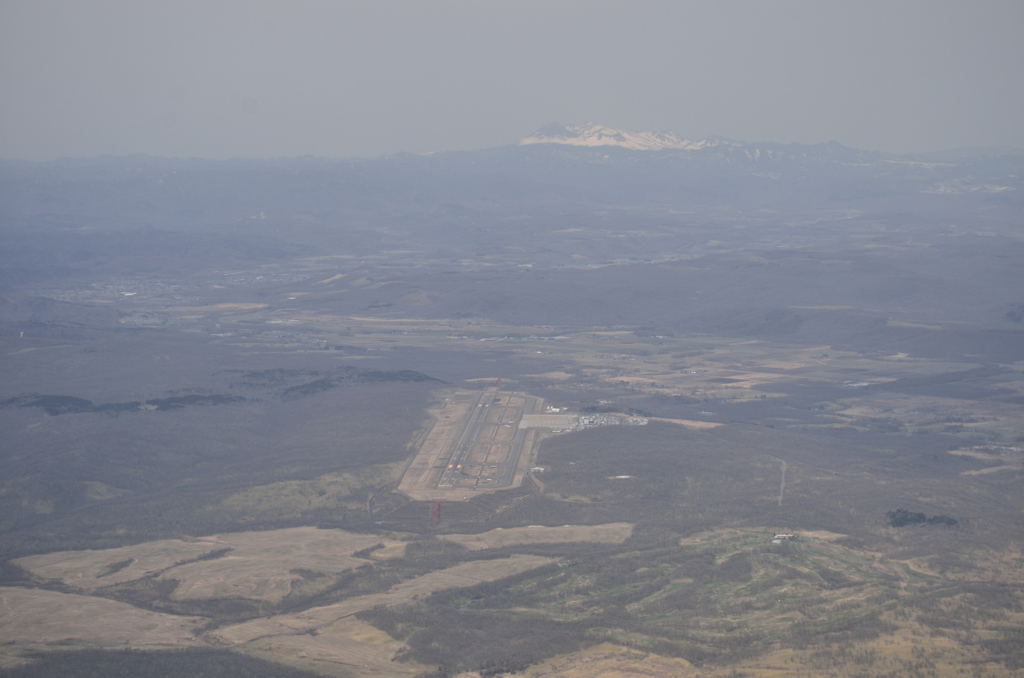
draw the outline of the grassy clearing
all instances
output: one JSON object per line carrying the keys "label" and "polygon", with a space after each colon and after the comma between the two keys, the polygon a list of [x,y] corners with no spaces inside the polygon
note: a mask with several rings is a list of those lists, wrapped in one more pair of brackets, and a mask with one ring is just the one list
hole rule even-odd
{"label": "grassy clearing", "polygon": [[533,526],[507,529],[499,528],[479,534],[462,534],[440,535],[437,538],[457,543],[472,551],[526,544],[548,544],[557,543],[588,542],[618,544],[624,542],[632,533],[634,526],[630,523],[609,523],[611,524],[589,526],[579,525],[568,525],[557,527]]}

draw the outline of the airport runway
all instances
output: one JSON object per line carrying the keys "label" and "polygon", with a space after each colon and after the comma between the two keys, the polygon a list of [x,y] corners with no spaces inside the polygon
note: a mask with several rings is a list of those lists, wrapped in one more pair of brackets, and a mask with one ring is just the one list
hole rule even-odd
{"label": "airport runway", "polygon": [[[518,420],[513,424],[516,428],[513,440],[499,443],[510,445],[509,454],[499,463],[488,459],[471,464],[470,459],[474,445],[491,445],[509,405],[500,403],[501,397],[496,390],[488,389],[480,398],[462,435],[459,440],[451,457],[436,486],[437,489],[471,488],[494,489],[511,486],[518,465],[527,431],[518,427]],[[525,402],[522,408],[522,413],[532,413],[538,399],[518,394],[514,397],[524,398]],[[481,427],[486,425],[494,425],[496,430],[490,441],[478,439]],[[500,416],[491,416],[492,422],[487,421],[497,407],[501,412]]]}

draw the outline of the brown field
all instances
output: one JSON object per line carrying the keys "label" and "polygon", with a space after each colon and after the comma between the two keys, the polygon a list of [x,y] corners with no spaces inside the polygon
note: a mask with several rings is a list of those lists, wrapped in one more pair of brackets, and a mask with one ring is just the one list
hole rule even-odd
{"label": "brown field", "polygon": [[493,440],[496,442],[509,442],[514,438],[517,429],[514,425],[506,424],[497,427]]}
{"label": "brown field", "polygon": [[575,377],[575,375],[566,372],[558,371],[547,372],[547,373],[523,375],[523,376],[536,379],[551,380],[567,380]]}
{"label": "brown field", "polygon": [[511,450],[510,445],[498,444],[490,445],[490,451],[488,461],[494,463],[504,463],[506,460]]}
{"label": "brown field", "polygon": [[158,613],[139,609],[124,603],[91,596],[61,593],[39,589],[11,588],[0,588],[0,644],[75,643],[113,645],[197,645],[193,637],[196,629],[205,619]]}
{"label": "brown field", "polygon": [[528,678],[590,678],[596,676],[603,678],[684,678],[710,675],[705,668],[697,669],[684,659],[663,657],[654,654],[633,650],[606,642],[579,652],[550,659],[528,668],[524,675]]}
{"label": "brown field", "polygon": [[590,526],[578,525],[569,525],[558,527],[535,526],[503,529],[499,528],[479,534],[454,535],[438,535],[439,539],[455,542],[473,551],[523,544],[580,542],[623,543],[632,533],[633,525],[629,523],[610,523],[610,524]]}
{"label": "brown field", "polygon": [[326,626],[317,629],[316,634],[282,635],[258,639],[240,649],[243,653],[303,669],[341,677],[351,676],[354,670],[357,674],[385,678],[408,678],[427,671],[428,667],[411,661],[393,662],[394,655],[406,647],[404,643],[395,640],[386,633],[353,617],[346,617]]}
{"label": "brown field", "polygon": [[653,417],[649,420],[670,423],[694,429],[712,429],[721,426],[721,423],[701,421],[691,420]]}
{"label": "brown field", "polygon": [[490,442],[494,440],[498,427],[493,425],[488,425],[486,426],[482,426],[478,429],[475,440],[479,442]]}
{"label": "brown field", "polygon": [[[178,600],[235,597],[272,601],[280,600],[290,592],[292,582],[300,578],[291,571],[299,569],[336,573],[357,567],[371,561],[351,557],[352,553],[383,542],[387,546],[398,546],[401,542],[336,530],[304,527],[270,531],[234,533],[205,537],[193,542],[167,540],[102,551],[61,552],[20,559],[15,563],[40,577],[61,580],[64,584],[90,590],[159,573],[158,578],[181,582],[171,597]],[[221,549],[231,549],[227,554],[219,558],[175,565]],[[107,576],[111,567],[128,561],[127,567]]]}
{"label": "brown field", "polygon": [[369,554],[371,559],[379,561],[384,561],[397,558],[402,558],[405,556],[407,545],[406,543],[394,543],[381,549],[373,551]]}
{"label": "brown field", "polygon": [[[124,582],[137,580],[172,567],[177,562],[194,559],[221,548],[207,541],[186,542],[181,540],[161,540],[121,548],[105,550],[57,552],[18,559],[13,563],[40,577],[59,580],[64,584],[85,590],[91,590]],[[110,574],[110,565],[131,561],[126,567]]]}
{"label": "brown field", "polygon": [[487,459],[489,451],[491,450],[491,446],[486,444],[474,444],[471,450],[470,459],[471,463],[483,463]]}

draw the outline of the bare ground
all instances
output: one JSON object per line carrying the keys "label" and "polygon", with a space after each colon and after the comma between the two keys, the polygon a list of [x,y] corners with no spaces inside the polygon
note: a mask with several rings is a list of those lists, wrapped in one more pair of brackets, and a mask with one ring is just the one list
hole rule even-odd
{"label": "bare ground", "polygon": [[112,645],[169,645],[186,646],[195,644],[194,635],[196,628],[206,619],[165,614],[138,609],[128,604],[91,596],[61,593],[39,589],[11,588],[0,588],[0,644],[16,644],[73,643]]}

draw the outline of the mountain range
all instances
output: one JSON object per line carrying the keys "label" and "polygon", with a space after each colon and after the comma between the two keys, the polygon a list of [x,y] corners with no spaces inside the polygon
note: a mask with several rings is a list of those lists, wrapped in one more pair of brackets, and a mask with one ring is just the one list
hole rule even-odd
{"label": "mountain range", "polygon": [[599,147],[612,146],[636,150],[695,150],[727,144],[736,144],[723,139],[711,137],[696,141],[685,140],[673,132],[635,132],[615,129],[594,123],[566,126],[556,123],[550,123],[517,143],[521,146],[540,144],[558,144],[585,147]]}
{"label": "mountain range", "polygon": [[957,209],[1019,208],[1024,194],[1024,152],[1008,149],[963,149],[932,154],[900,155],[851,148],[834,141],[810,145],[739,141],[713,137],[692,141],[671,132],[629,132],[595,124],[566,126],[551,123],[513,145],[487,149],[424,154],[402,153],[374,158],[179,159],[142,156],[66,159],[44,162],[0,162],[0,217],[16,228],[41,218],[58,223],[109,223],[114,213],[134,223],[160,224],[170,214],[181,220],[247,219],[252,215],[304,214],[319,221],[344,215],[399,212],[422,214],[428,204],[448,215],[454,210],[488,213],[494,205],[552,205],[556,203],[691,210],[697,207],[861,211],[922,209],[947,214],[952,207],[941,200],[960,195]]}

